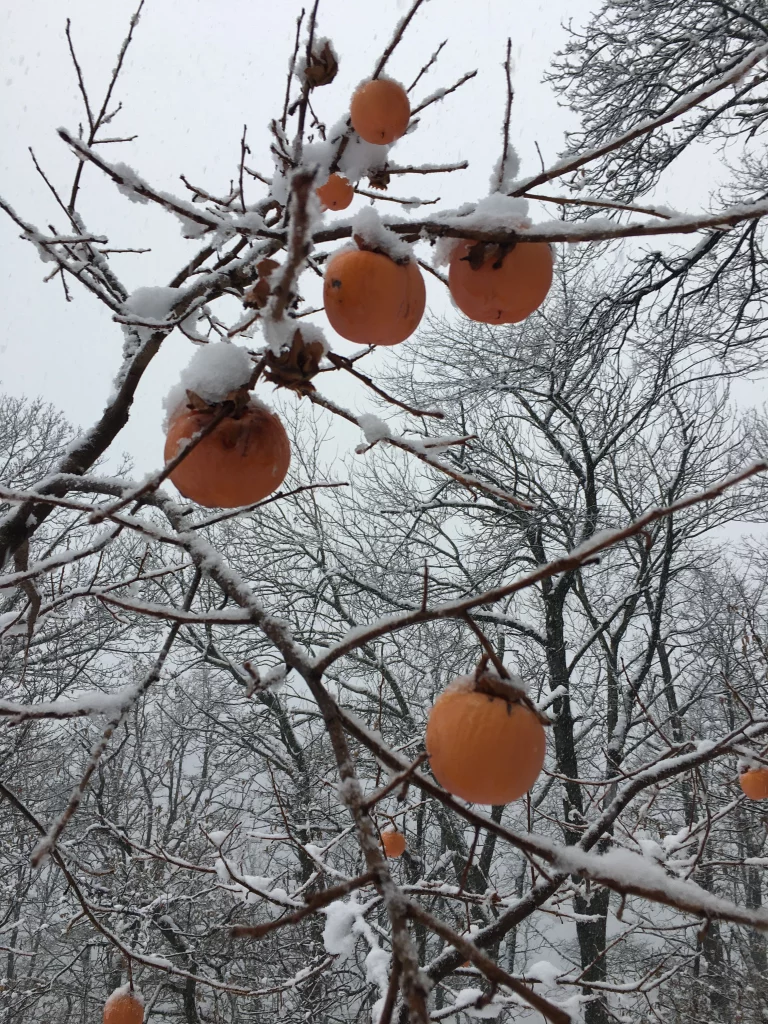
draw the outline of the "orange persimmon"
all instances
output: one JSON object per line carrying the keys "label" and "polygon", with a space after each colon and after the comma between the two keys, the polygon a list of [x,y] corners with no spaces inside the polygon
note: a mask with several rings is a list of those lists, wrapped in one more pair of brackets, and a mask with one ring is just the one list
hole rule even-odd
{"label": "orange persimmon", "polygon": [[552,283],[553,269],[553,258],[550,246],[543,242],[520,243],[505,251],[503,247],[465,241],[456,246],[451,257],[449,267],[449,289],[456,304],[465,315],[474,321],[492,324],[508,324],[522,321],[537,309],[545,299]]}
{"label": "orange persimmon", "polygon": [[389,79],[374,79],[359,85],[352,98],[350,108],[350,118],[353,128],[364,141],[381,145],[390,144],[405,134],[410,118],[410,103],[405,89],[398,83]]}
{"label": "orange persimmon", "polygon": [[142,1024],[144,1016],[143,1002],[131,992],[126,989],[118,989],[109,996],[104,1006],[103,1019],[103,1024]]}
{"label": "orange persimmon", "polygon": [[400,263],[381,253],[360,249],[346,249],[337,253],[329,260],[324,279],[324,304],[327,317],[334,330],[343,337],[355,343],[390,346],[402,342],[414,332],[422,317],[426,302],[426,291],[422,275],[415,261]]}
{"label": "orange persimmon", "polygon": [[756,769],[749,769],[741,774],[739,779],[740,785],[742,790],[748,798],[756,801],[768,799],[768,768],[761,767]]}
{"label": "orange persimmon", "polygon": [[[290,447],[287,434],[279,418],[263,405],[251,399],[243,410],[225,418],[215,426],[210,434],[203,438],[170,474],[170,479],[184,496],[206,507],[234,508],[255,503],[277,490],[285,477],[290,463]],[[188,439],[209,424],[215,413],[215,406],[206,412],[182,406],[171,418],[166,439],[164,457],[167,462],[177,454],[179,442]]]}
{"label": "orange persimmon", "polygon": [[543,765],[546,747],[544,729],[535,712],[522,701],[493,695],[475,688],[477,680],[461,678],[449,685],[436,701],[429,715],[426,733],[426,745],[432,771],[438,782],[453,795],[470,802],[491,805],[506,804],[524,795],[534,785]]}
{"label": "orange persimmon", "polygon": [[331,210],[342,210],[348,208],[354,197],[354,190],[347,178],[337,173],[332,173],[324,184],[316,189],[316,193],[324,209]]}
{"label": "orange persimmon", "polygon": [[406,840],[404,835],[395,829],[388,829],[381,832],[381,836],[382,844],[385,854],[388,858],[395,859],[400,857],[406,849]]}

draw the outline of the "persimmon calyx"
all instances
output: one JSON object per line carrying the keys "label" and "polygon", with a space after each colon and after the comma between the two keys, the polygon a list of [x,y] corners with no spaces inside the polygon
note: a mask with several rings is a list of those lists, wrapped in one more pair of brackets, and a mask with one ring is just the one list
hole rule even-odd
{"label": "persimmon calyx", "polygon": [[504,259],[517,245],[516,240],[508,243],[500,243],[478,242],[470,247],[466,255],[460,261],[469,263],[472,270],[479,271],[485,264],[490,254],[495,253],[495,259],[491,265],[493,269],[499,269],[502,265]]}
{"label": "persimmon calyx", "polygon": [[394,255],[381,244],[369,241],[359,234],[354,234],[353,239],[358,249],[376,254],[385,256],[397,264],[403,266],[412,262],[412,257],[405,255]]}
{"label": "persimmon calyx", "polygon": [[482,660],[475,671],[474,680],[474,691],[493,697],[501,698],[509,704],[519,704],[528,708],[542,725],[548,727],[552,725],[552,721],[540,711],[524,691],[497,676],[486,671]]}
{"label": "persimmon calyx", "polygon": [[239,418],[247,407],[250,400],[248,385],[230,391],[223,399],[217,402],[208,401],[192,390],[186,389],[187,407],[195,412],[211,414],[215,413],[224,405],[228,403],[232,405],[231,417],[235,419]]}

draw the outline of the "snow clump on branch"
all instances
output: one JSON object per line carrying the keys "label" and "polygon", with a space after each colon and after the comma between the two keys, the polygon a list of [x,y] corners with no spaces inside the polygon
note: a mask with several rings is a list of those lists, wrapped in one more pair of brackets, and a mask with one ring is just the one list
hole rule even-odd
{"label": "snow clump on branch", "polygon": [[[452,211],[442,216],[436,215],[433,220],[456,228],[492,232],[510,232],[528,228],[532,225],[528,215],[529,204],[526,199],[506,195],[500,192],[494,192],[468,208],[464,207],[459,211]],[[454,248],[463,242],[461,238],[442,238],[436,243],[433,263],[435,267],[445,266],[449,263]]]}
{"label": "snow clump on branch", "polygon": [[409,261],[413,259],[413,251],[410,245],[400,239],[398,235],[388,229],[376,210],[372,207],[365,205],[352,219],[352,231],[355,238],[360,238],[365,246],[382,251],[396,261]]}
{"label": "snow clump on branch", "polygon": [[192,391],[209,403],[222,402],[230,392],[247,384],[253,368],[251,359],[245,349],[231,343],[220,342],[206,345],[197,349],[190,362],[182,372],[179,383],[172,388],[164,402],[167,418],[171,417],[186,400],[186,391]]}

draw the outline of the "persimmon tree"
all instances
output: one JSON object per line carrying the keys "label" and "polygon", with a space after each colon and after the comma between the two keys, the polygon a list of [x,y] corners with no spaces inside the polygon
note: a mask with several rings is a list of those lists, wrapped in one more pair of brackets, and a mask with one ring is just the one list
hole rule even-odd
{"label": "persimmon tree", "polygon": [[[754,778],[767,770],[768,711],[754,679],[765,659],[760,628],[764,595],[753,577],[719,566],[734,595],[728,640],[711,627],[718,611],[697,592],[708,567],[698,537],[711,526],[759,513],[766,462],[748,441],[763,428],[728,430],[725,385],[764,358],[741,318],[736,358],[686,321],[655,324],[624,280],[594,285],[595,243],[695,234],[697,254],[757,228],[768,209],[765,196],[687,215],[638,202],[646,177],[614,195],[577,194],[575,181],[641,162],[664,130],[712,123],[711,111],[760,81],[768,42],[751,36],[657,106],[624,104],[612,133],[586,123],[588,145],[523,179],[510,136],[513,73],[506,45],[500,151],[489,196],[456,210],[381,216],[392,183],[405,174],[461,173],[466,163],[415,167],[395,161],[390,146],[428,123],[430,107],[472,79],[472,73],[418,101],[417,87],[439,62],[439,52],[415,69],[409,90],[385,76],[391,56],[424,5],[414,0],[354,97],[334,93],[339,54],[320,33],[318,2],[299,15],[288,80],[269,125],[273,174],[248,168],[245,135],[227,196],[187,183],[190,199],[168,193],[104,152],[125,53],[138,30],[141,0],[101,103],[88,94],[69,25],[66,29],[87,128],[58,134],[77,162],[67,192],[38,164],[66,230],[42,230],[2,199],[0,205],[65,285],[80,284],[111,311],[124,359],[97,423],[62,447],[63,424],[32,410],[34,459],[26,458],[13,418],[0,528],[4,694],[0,707],[12,737],[1,787],[8,840],[8,1020],[61,1013],[57,979],[71,974],[81,1019],[103,1012],[111,1024],[143,1011],[145,1020],[361,1019],[422,1022],[456,1015],[601,1022],[677,1011],[667,989],[703,958],[715,993],[702,1011],[728,1016],[722,992],[727,943],[764,964],[760,832],[738,787],[737,759]],[[91,173],[103,174],[123,197],[163,208],[199,248],[167,283],[129,293],[114,270],[107,239],[84,223],[77,203]],[[98,463],[127,423],[138,385],[169,333],[187,337],[192,358],[180,384],[169,380],[167,460],[145,480],[101,474]],[[472,698],[475,751],[466,770],[494,777],[542,761],[507,721],[530,720],[528,735],[551,732],[543,771],[502,792],[526,797],[487,812],[464,800],[503,791],[457,781],[463,710],[435,747],[425,729],[428,706],[456,675],[450,699]],[[572,922],[579,949],[574,971],[519,969],[517,945],[542,919]],[[330,473],[321,435],[329,415],[361,428],[373,478],[347,493]],[[425,306],[424,272],[472,319],[414,340]],[[408,415],[410,428],[397,433],[375,413],[355,414],[323,392],[324,374],[352,377],[378,414]],[[411,376],[363,370],[374,348],[401,344],[412,352]],[[644,970],[633,934],[686,936]],[[290,393],[289,432],[253,393],[271,385]],[[677,828],[665,850],[645,833],[654,806]],[[719,861],[743,871],[741,887],[715,884]],[[329,342],[327,328],[364,347],[344,356]],[[722,686],[701,653],[710,645],[722,662]],[[380,471],[382,448],[409,468]],[[344,218],[350,191],[372,202]],[[324,310],[304,300],[323,277]],[[625,973],[609,973],[611,947],[620,947]],[[729,313],[707,306],[716,333]],[[552,256],[559,243],[576,246],[576,257]],[[730,795],[711,799],[712,779]],[[560,181],[564,196],[540,191]]]}

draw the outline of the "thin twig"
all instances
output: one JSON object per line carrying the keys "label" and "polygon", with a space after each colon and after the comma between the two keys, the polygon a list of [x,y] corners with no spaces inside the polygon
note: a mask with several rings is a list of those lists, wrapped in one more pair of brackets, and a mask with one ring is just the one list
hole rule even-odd
{"label": "thin twig", "polygon": [[[122,68],[126,53],[132,40],[134,31],[139,19],[145,0],[140,0],[137,8],[130,21],[127,35],[123,42],[105,94],[104,100],[98,114],[93,118],[89,118],[90,128],[87,145],[92,146],[96,140],[96,135],[101,125],[112,118],[107,116],[107,111],[114,88]],[[68,206],[73,211],[75,207],[81,177],[84,164],[81,160],[78,164],[74,178]]]}
{"label": "thin twig", "polygon": [[[519,497],[485,482],[470,474],[463,473],[443,462],[439,461],[426,451],[420,450],[402,438],[388,435],[384,441],[414,456],[431,467],[443,473],[470,490],[481,490],[518,508],[531,512],[535,507]],[[322,395],[315,391],[308,396],[314,404],[320,405],[335,414],[360,427],[358,418]]]}
{"label": "thin twig", "polygon": [[306,907],[299,909],[293,913],[272,921],[255,926],[237,925],[232,927],[230,933],[233,938],[253,938],[258,939],[275,930],[287,925],[297,924],[307,916],[348,894],[370,884],[376,880],[376,874],[370,871],[348,881],[324,890],[311,896],[307,902]]}
{"label": "thin twig", "polygon": [[480,827],[476,825],[473,839],[461,877],[459,885],[458,894],[460,896],[465,888],[471,866],[473,862],[476,849],[480,834]]}
{"label": "thin twig", "polygon": [[439,101],[454,92],[464,84],[477,76],[477,69],[465,74],[456,82],[451,86],[445,89],[438,90],[433,94],[429,96],[420,104],[411,110],[410,117],[412,118],[432,104]]}
{"label": "thin twig", "polygon": [[472,962],[492,983],[505,986],[534,1008],[553,1024],[570,1024],[572,1018],[568,1013],[542,997],[502,969],[492,960],[484,954],[471,942],[444,923],[430,914],[414,901],[408,901],[408,913],[446,941],[451,943],[464,957]]}
{"label": "thin twig", "polygon": [[94,133],[94,118],[91,110],[90,103],[84,81],[82,71],[75,52],[71,34],[71,20],[67,17],[65,32],[71,57],[74,65],[78,81],[78,85],[84,104],[91,135]]}
{"label": "thin twig", "polygon": [[523,198],[564,205],[587,206],[646,214],[664,219],[670,219],[674,215],[650,206],[642,206],[604,200],[587,199],[576,197],[561,197],[530,193],[526,193]]}
{"label": "thin twig", "polygon": [[[305,74],[301,97],[298,104],[298,118],[296,134],[294,139],[292,156],[295,167],[299,164],[301,157],[305,124],[310,92],[312,87],[310,80]],[[310,16],[306,49],[305,67],[309,68],[312,61],[312,49],[316,24],[316,17],[319,4],[319,0],[315,0]]]}
{"label": "thin twig", "polygon": [[434,205],[440,202],[440,196],[432,200],[414,199],[406,199],[390,196],[378,191],[371,191],[357,187],[355,187],[354,192],[359,195],[379,201],[387,201],[413,208],[417,208],[421,206]]}
{"label": "thin twig", "polygon": [[441,283],[447,287],[449,286],[449,281],[446,275],[443,274],[435,268],[422,259],[418,259],[417,261],[420,267],[428,272],[433,276],[438,279]]}
{"label": "thin twig", "polygon": [[362,806],[367,812],[378,803],[410,778],[415,770],[427,759],[428,755],[426,752],[421,752],[409,766],[390,779],[390,782],[380,789],[375,791],[371,796],[365,799]]}
{"label": "thin twig", "polygon": [[333,365],[350,373],[387,401],[401,408],[405,411],[415,416],[445,419],[445,414],[439,410],[423,410],[409,405],[390,395],[381,388],[369,377],[353,367],[348,358],[329,351],[325,356]]}
{"label": "thin twig", "polygon": [[[65,828],[76,812],[91,778],[108,746],[113,734],[124,720],[128,711],[150,688],[160,677],[161,671],[180,628],[180,623],[175,623],[170,629],[163,645],[152,667],[138,686],[120,704],[110,718],[99,740],[91,752],[88,764],[78,784],[72,793],[64,810],[35,848],[30,859],[32,866],[37,867],[54,849]],[[197,569],[184,603],[186,609],[190,607],[196,593],[202,575],[201,571]]]}
{"label": "thin twig", "polygon": [[[294,73],[294,70],[298,54],[301,26],[306,11],[303,7],[297,19],[294,48],[292,57],[288,72],[283,110],[280,123],[284,131],[286,127],[288,110],[290,96],[290,89]],[[248,171],[257,177],[256,173]]]}
{"label": "thin twig", "polygon": [[241,156],[239,168],[239,191],[241,208],[241,212],[245,214],[246,210],[244,195],[244,164],[246,155],[250,150],[246,143],[247,126],[245,123],[243,127],[243,132],[241,140]]}
{"label": "thin twig", "polygon": [[521,196],[534,187],[569,173],[612,152],[670,122],[729,86],[737,81],[768,54],[768,43],[754,49],[748,56],[734,64],[728,72],[716,79],[707,86],[686,95],[672,104],[662,113],[655,117],[642,121],[633,128],[584,153],[576,154],[572,158],[560,161],[549,169],[523,181],[510,195]]}
{"label": "thin twig", "polygon": [[427,62],[421,69],[414,80],[406,90],[409,94],[413,90],[419,81],[429,70],[435,63],[440,53],[447,42],[447,40],[442,41],[436,50],[432,55]]}
{"label": "thin twig", "polygon": [[504,66],[506,81],[506,101],[503,128],[503,149],[499,167],[497,188],[501,189],[505,180],[506,164],[508,156],[511,113],[514,96],[511,73],[511,38],[508,38]]}
{"label": "thin twig", "polygon": [[188,527],[191,530],[202,529],[238,516],[264,507],[276,501],[292,497],[306,491],[312,490],[348,487],[348,482],[322,482],[304,485],[285,492],[279,491],[265,499],[250,505],[218,514]]}
{"label": "thin twig", "polygon": [[397,25],[392,38],[379,60],[372,75],[372,79],[377,79],[384,69],[390,57],[401,40],[406,29],[424,0],[414,0],[410,9]]}
{"label": "thin twig", "polygon": [[510,679],[510,674],[499,657],[483,631],[468,613],[461,618],[470,628],[478,638],[484,651],[492,663],[501,679]]}
{"label": "thin twig", "polygon": [[456,163],[441,165],[424,165],[420,166],[412,165],[405,166],[391,165],[387,165],[386,170],[388,174],[411,174],[409,173],[422,174],[445,173],[466,169],[469,165],[468,161],[464,160]]}

